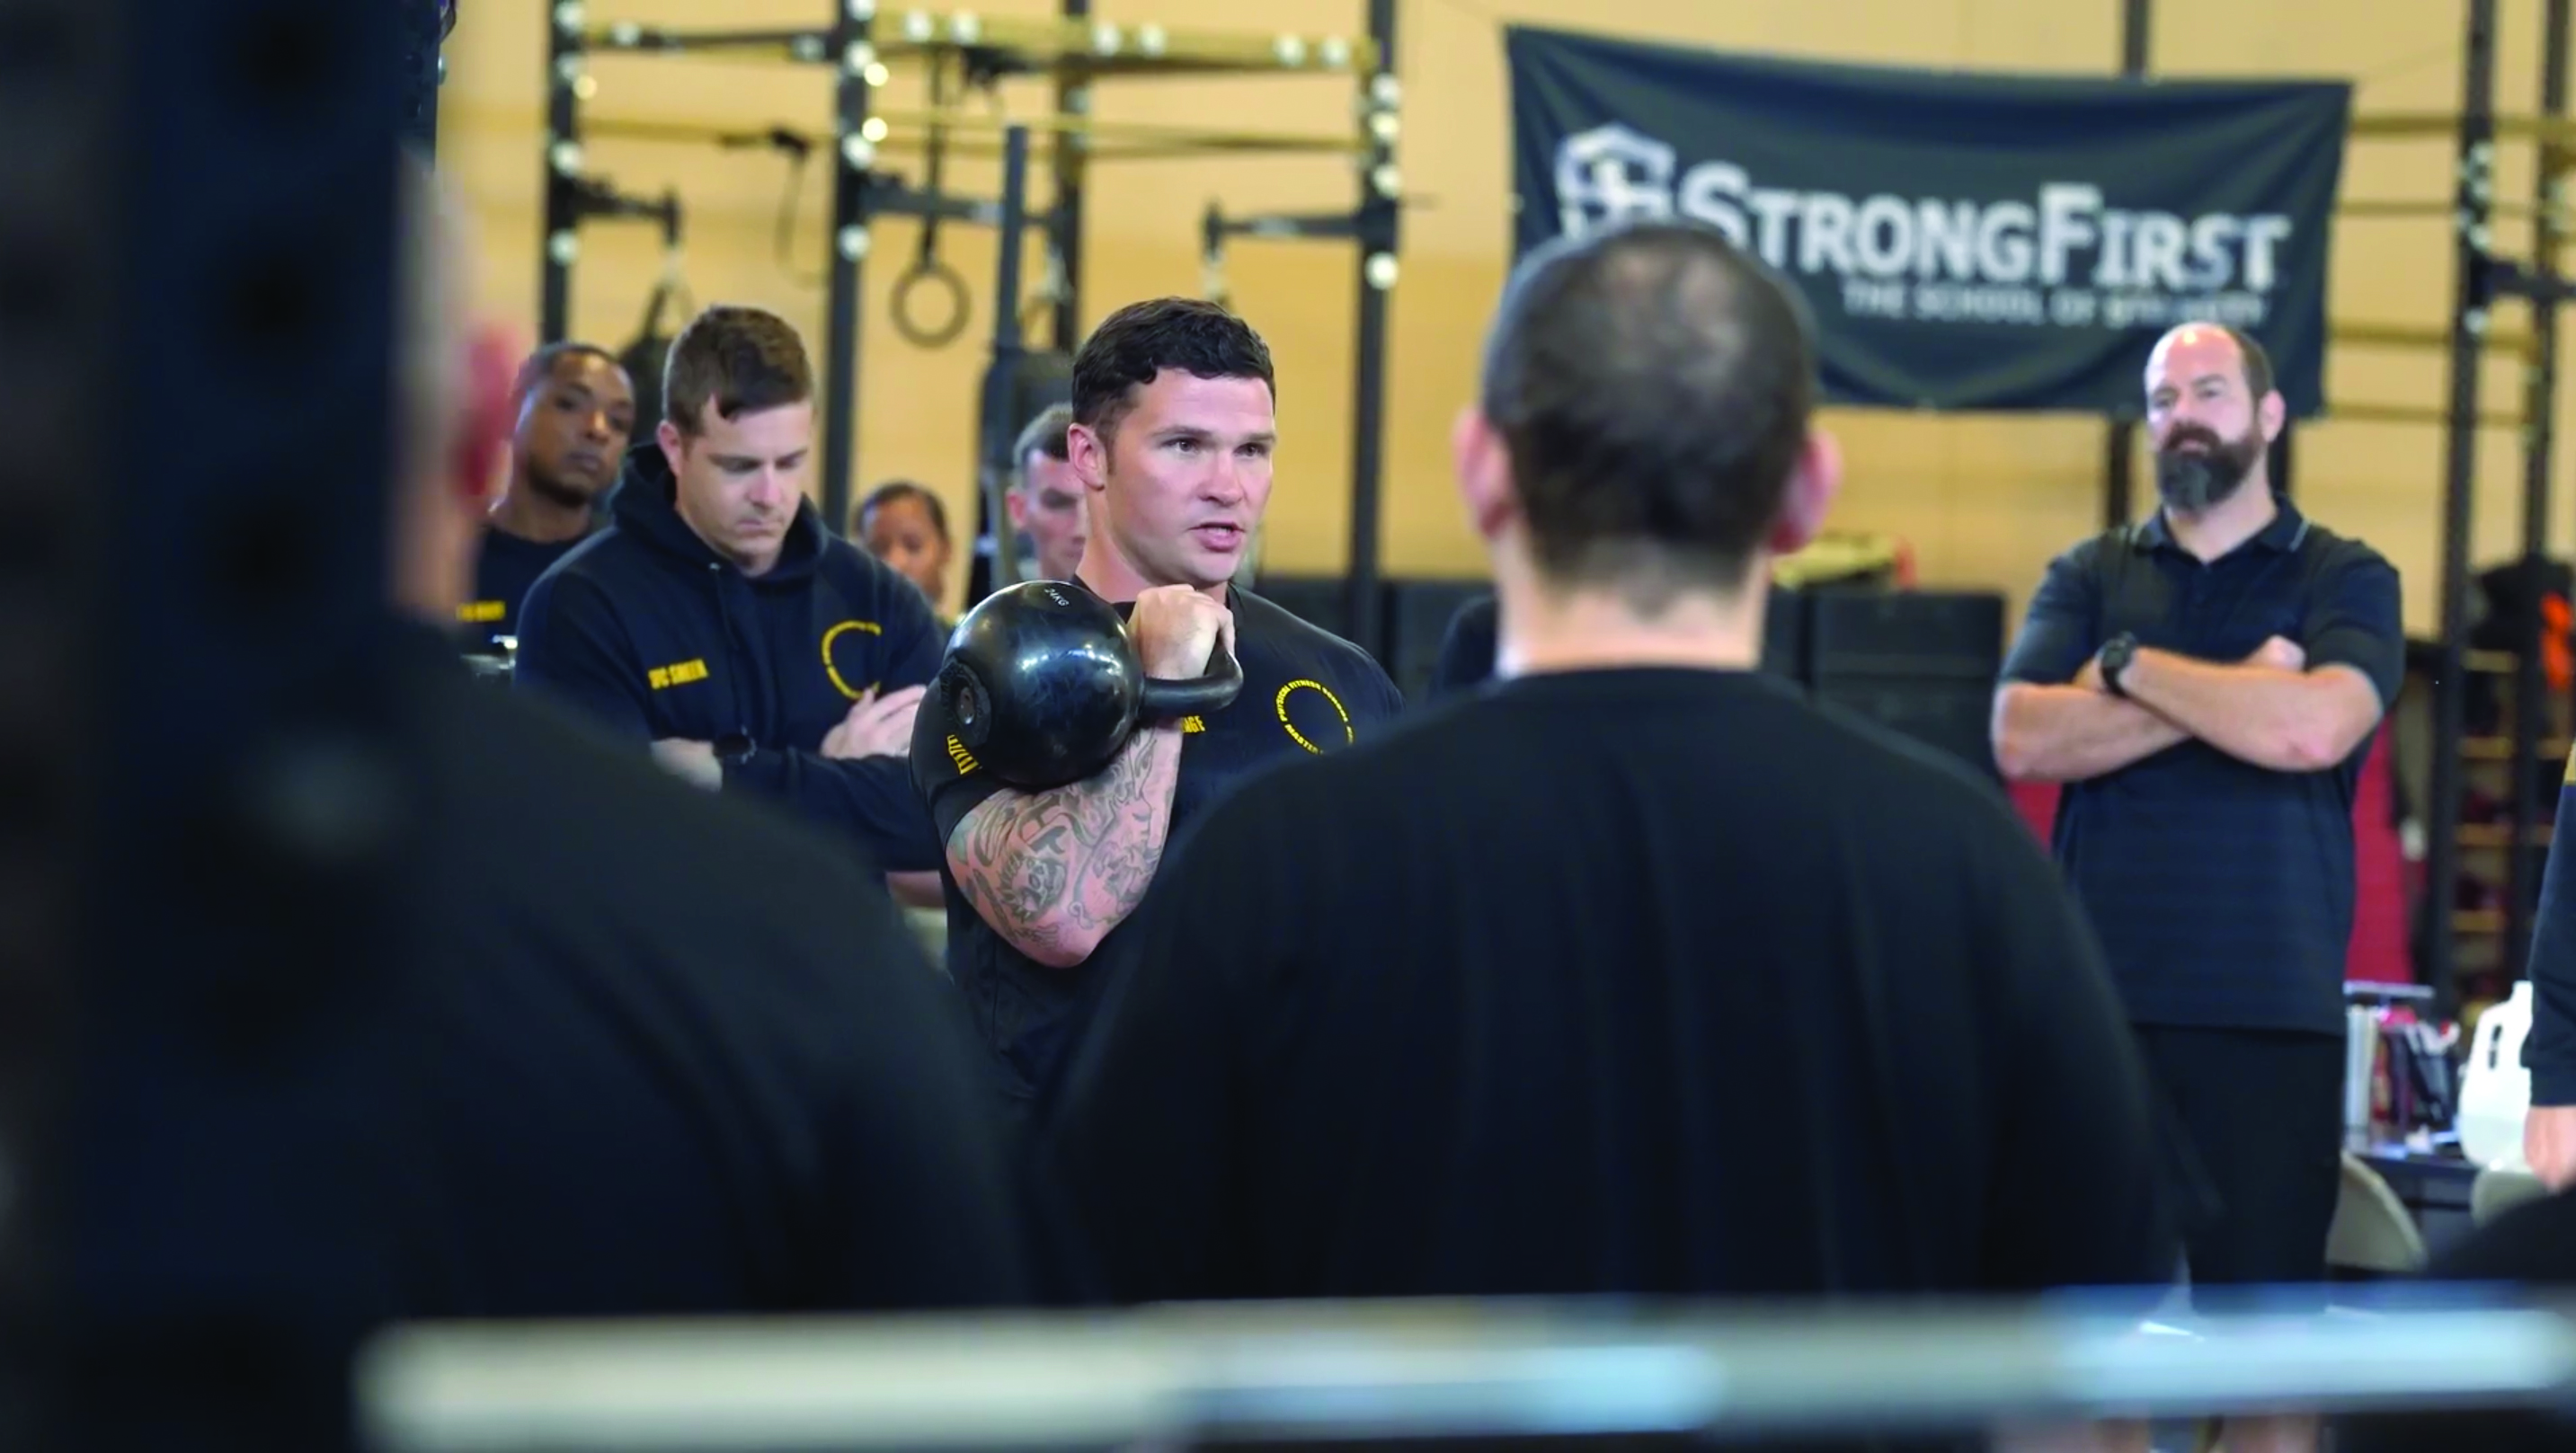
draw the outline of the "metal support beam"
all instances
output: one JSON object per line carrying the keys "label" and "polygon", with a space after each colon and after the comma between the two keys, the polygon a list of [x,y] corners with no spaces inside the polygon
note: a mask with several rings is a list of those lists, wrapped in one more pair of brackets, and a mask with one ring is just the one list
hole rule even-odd
{"label": "metal support beam", "polygon": [[2427,829],[2427,906],[2434,924],[2424,971],[2442,1018],[2456,1015],[2459,999],[2456,977],[2457,943],[2450,912],[2458,884],[2467,677],[2465,655],[2470,599],[2470,558],[2483,333],[2491,297],[2487,251],[2493,183],[2496,0],[2467,0],[2462,97],[2455,146],[2454,298],[2450,318],[2450,384],[2439,597],[2439,651]]}
{"label": "metal support beam", "polygon": [[1360,203],[1357,210],[1358,292],[1354,384],[1352,492],[1347,583],[1350,639],[1385,662],[1393,660],[1393,649],[1381,626],[1380,552],[1389,294],[1397,279],[1402,191],[1393,142],[1400,130],[1401,87],[1397,66],[1398,0],[1368,0],[1369,32],[1380,68],[1368,81],[1365,123],[1374,146],[1360,177]]}
{"label": "metal support beam", "polygon": [[[2135,512],[2136,423],[2123,417],[2109,424],[2106,441],[2103,523],[2106,530],[2128,523]],[[2120,74],[2126,77],[2143,77],[2148,70],[2151,41],[2152,0],[2122,0],[2122,30]]]}
{"label": "metal support beam", "polygon": [[[1082,336],[1081,291],[1084,219],[1084,137],[1068,132],[1057,135],[1052,148],[1052,177],[1054,192],[1049,230],[1052,257],[1049,280],[1058,285],[1052,321],[1053,347],[1069,355],[1077,349]],[[1088,118],[1093,108],[1090,76],[1060,72],[1056,88],[1056,110],[1059,116]],[[1089,20],[1092,0],[1062,0],[1062,17],[1071,23]],[[1001,530],[998,516],[993,528]]]}
{"label": "metal support beam", "polygon": [[[2556,311],[2566,283],[2557,277],[2563,237],[2552,199],[2561,189],[2563,143],[2545,134],[2535,172],[2533,257],[2538,270],[2558,286],[2531,294],[2529,317],[2535,346],[2525,371],[2522,530],[2523,597],[2533,610],[2532,632],[2516,662],[2509,774],[2511,845],[2507,854],[2505,967],[2515,979],[2527,973],[2531,931],[2546,854],[2533,847],[2538,805],[2533,798],[2557,779],[2537,763],[2548,701],[2540,645],[2545,626],[2538,608],[2547,573],[2558,354]],[[2567,115],[2570,0],[2546,0],[2540,85],[2542,114],[2553,121]]]}
{"label": "metal support beam", "polygon": [[585,72],[586,52],[577,9],[553,5],[550,10],[545,81],[548,123],[542,146],[543,225],[540,251],[541,273],[538,342],[557,342],[569,336],[572,270],[578,256],[580,211],[577,185],[582,167],[580,93],[589,83]]}
{"label": "metal support beam", "polygon": [[1231,287],[1227,272],[1226,243],[1230,237],[1249,236],[1272,239],[1361,241],[1367,220],[1363,212],[1335,213],[1281,213],[1236,217],[1227,215],[1218,203],[1210,201],[1201,218],[1202,297],[1231,309]]}
{"label": "metal support beam", "polygon": [[1339,213],[1265,214],[1249,216],[1229,216],[1212,205],[1207,215],[1208,235],[1218,238],[1240,236],[1318,240],[1351,240],[1359,237],[1365,224],[1365,212]]}
{"label": "metal support beam", "polygon": [[1010,457],[1020,424],[1011,408],[1026,348],[1021,322],[1022,272],[1030,148],[1028,128],[1013,126],[1006,131],[993,315],[992,357],[984,376],[976,473],[981,510],[993,533],[992,587],[998,590],[1020,581],[1020,554],[1010,528],[1006,497],[1018,461]]}
{"label": "metal support beam", "polygon": [[832,164],[833,186],[826,291],[827,315],[822,380],[824,390],[821,504],[827,529],[845,529],[857,465],[856,434],[860,414],[861,344],[859,313],[869,235],[873,147],[863,134],[872,95],[865,67],[874,35],[874,7],[834,5],[832,51],[836,64]]}
{"label": "metal support beam", "polygon": [[[915,187],[896,176],[876,172],[869,180],[867,210],[869,217],[897,216],[916,219],[937,218],[942,221],[1000,228],[1007,227],[1012,208],[1008,197],[993,199],[963,196],[951,191],[931,191]],[[1053,227],[1056,213],[1029,209],[1022,205],[1018,210],[1023,227]],[[1027,132],[1030,128],[1014,127],[1013,131]]]}
{"label": "metal support beam", "polygon": [[680,246],[686,214],[676,191],[667,191],[659,197],[648,197],[620,192],[605,178],[573,176],[568,183],[571,217],[575,224],[596,220],[645,220],[659,223],[666,249]]}

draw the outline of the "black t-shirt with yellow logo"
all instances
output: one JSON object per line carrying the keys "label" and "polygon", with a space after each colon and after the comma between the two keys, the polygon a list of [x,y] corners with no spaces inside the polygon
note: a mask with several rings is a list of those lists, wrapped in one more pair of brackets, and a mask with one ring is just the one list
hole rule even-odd
{"label": "black t-shirt with yellow logo", "polygon": [[778,802],[857,841],[883,871],[928,871],[943,856],[901,754],[842,761],[818,754],[824,737],[866,692],[926,684],[937,669],[943,640],[929,602],[908,580],[825,529],[811,504],[801,507],[774,568],[755,579],[718,556],[678,517],[673,479],[657,447],[634,450],[611,505],[613,524],[570,553],[531,587],[521,606],[514,684],[569,701],[637,744],[672,738],[715,743],[725,752],[724,789]]}
{"label": "black t-shirt with yellow logo", "polygon": [[[1334,751],[1387,730],[1402,711],[1402,697],[1377,661],[1358,648],[1238,586],[1229,596],[1245,685],[1228,707],[1183,722],[1183,746],[1167,841],[1175,841],[1186,823],[1266,765]],[[1127,938],[1123,927],[1111,930],[1085,964],[1073,969],[1048,968],[1021,953],[987,925],[962,896],[943,860],[947,905],[949,971],[968,999],[975,1023],[1000,1060],[1006,1091],[1020,1098],[1034,1097],[1066,1053],[1092,986],[1104,977]],[[955,728],[933,692],[916,719],[913,760],[914,779],[943,842],[976,807],[1006,788],[978,769],[970,752],[950,747]],[[1122,619],[1132,613],[1132,603],[1119,603]]]}
{"label": "black t-shirt with yellow logo", "polygon": [[459,638],[462,649],[474,653],[498,653],[502,639],[516,636],[519,607],[528,590],[548,569],[583,542],[580,538],[554,542],[531,541],[487,524],[478,550],[473,598],[458,608]]}

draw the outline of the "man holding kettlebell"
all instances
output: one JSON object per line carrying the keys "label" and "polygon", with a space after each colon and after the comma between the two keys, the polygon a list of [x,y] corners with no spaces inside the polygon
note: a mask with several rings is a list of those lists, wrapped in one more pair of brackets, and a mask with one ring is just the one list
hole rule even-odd
{"label": "man holding kettlebell", "polygon": [[1022,1110],[1039,1095],[1073,1037],[1091,991],[1158,869],[1172,832],[1247,775],[1275,761],[1339,749],[1392,723],[1402,702],[1388,675],[1364,652],[1231,583],[1269,499],[1276,434],[1272,361],[1261,337],[1241,320],[1204,301],[1168,298],[1131,305],[1102,322],[1075,358],[1067,448],[1092,524],[1074,582],[1118,608],[1148,676],[1181,680],[1205,675],[1219,645],[1239,661],[1245,684],[1229,706],[1195,716],[1144,721],[1105,768],[1083,781],[1037,793],[1010,788],[982,768],[938,692],[923,701],[912,742],[912,772],[946,847],[949,964],[995,1057],[1007,1100]]}

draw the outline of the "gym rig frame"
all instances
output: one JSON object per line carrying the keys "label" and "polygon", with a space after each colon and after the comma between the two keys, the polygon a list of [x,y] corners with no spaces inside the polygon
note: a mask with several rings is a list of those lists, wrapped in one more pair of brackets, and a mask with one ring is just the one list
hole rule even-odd
{"label": "gym rig frame", "polygon": [[[2499,973],[2509,982],[2526,974],[2544,855],[2532,851],[2549,840],[2535,822],[2534,786],[2554,779],[2540,767],[2545,745],[2564,756],[2568,743],[2542,743],[2546,685],[2537,622],[2523,648],[2510,652],[2470,651],[2471,542],[2479,431],[2492,427],[2517,431],[2523,464],[2519,559],[2535,609],[2546,574],[2557,395],[2559,305],[2576,295],[2576,283],[2558,271],[2569,229],[2564,179],[2576,166],[2576,123],[2569,120],[2570,0],[2544,0],[2539,115],[2503,115],[2496,111],[2498,0],[2465,0],[2462,99],[2459,113],[2364,113],[2352,118],[2350,139],[2449,139],[2454,147],[2453,194],[2447,200],[2345,202],[2340,217],[2438,217],[2452,224],[2453,286],[2446,326],[2434,328],[2336,323],[2329,331],[2333,343],[2440,349],[2450,385],[2444,406],[2336,405],[2330,419],[2436,423],[2445,433],[2433,739],[2425,817],[2428,930],[2418,970],[2445,1018],[2460,1006],[2458,950],[2465,937],[2500,935]],[[2507,868],[2503,914],[2457,912],[2453,907],[2463,848],[2504,848]],[[2510,817],[2503,831],[2463,825],[2465,766],[2471,759],[2506,763]],[[2512,677],[2510,733],[2503,742],[2467,737],[2468,684],[2472,673]],[[2525,208],[2497,201],[2495,147],[2505,139],[2535,141],[2534,196]],[[2521,359],[2524,384],[2519,412],[2481,409],[2481,368],[2490,351]],[[2534,223],[2529,261],[2498,255],[2493,246],[2498,215],[2526,211]],[[2529,327],[2520,331],[2493,327],[2491,310],[2506,298],[2525,303]]]}
{"label": "gym rig frame", "polygon": [[[999,153],[1007,123],[1052,137],[1053,207],[1027,217],[1048,238],[1053,347],[1068,354],[1080,343],[1085,171],[1096,162],[1213,152],[1337,154],[1351,156],[1360,181],[1354,209],[1325,218],[1234,219],[1240,231],[1352,240],[1359,248],[1347,617],[1353,639],[1384,657],[1379,581],[1389,291],[1397,278],[1402,183],[1394,159],[1402,91],[1396,74],[1397,0],[1367,0],[1366,38],[1119,25],[1092,17],[1090,0],[1064,0],[1056,20],[882,6],[875,0],[832,0],[828,23],[803,29],[693,31],[628,23],[592,25],[582,0],[559,0],[549,18],[540,341],[565,337],[580,225],[594,217],[635,213],[583,173],[585,137],[705,142],[706,128],[584,117],[591,54],[768,56],[836,68],[831,136],[788,139],[826,153],[833,169],[822,374],[835,406],[823,410],[822,509],[835,524],[847,515],[855,467],[861,359],[860,298],[873,218],[890,215],[997,225],[1003,204],[906,187],[871,170],[880,149],[923,140],[964,155]],[[1353,77],[1355,127],[1349,135],[1303,136],[1105,123],[1090,118],[1092,88],[1101,81],[1137,76],[1339,74]],[[1008,123],[948,104],[917,112],[879,112],[873,98],[895,63],[957,64],[972,73],[1052,76],[1054,113]]]}

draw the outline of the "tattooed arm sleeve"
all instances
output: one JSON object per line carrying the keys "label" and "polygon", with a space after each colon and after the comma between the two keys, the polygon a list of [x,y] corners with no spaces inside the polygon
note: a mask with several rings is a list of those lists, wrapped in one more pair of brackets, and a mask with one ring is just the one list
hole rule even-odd
{"label": "tattooed arm sleeve", "polygon": [[985,800],[959,821],[946,846],[952,877],[982,919],[1022,953],[1053,968],[1077,966],[1139,904],[1158,867],[1167,834],[1183,739],[1177,725],[1140,730],[1107,768],[1082,782],[1031,795],[1006,789]]}

